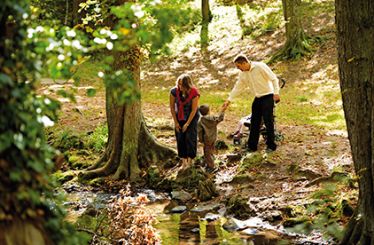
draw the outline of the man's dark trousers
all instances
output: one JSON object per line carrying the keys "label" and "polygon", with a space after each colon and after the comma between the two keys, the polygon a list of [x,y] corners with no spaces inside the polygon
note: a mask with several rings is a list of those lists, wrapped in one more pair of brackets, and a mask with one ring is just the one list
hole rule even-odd
{"label": "man's dark trousers", "polygon": [[249,136],[248,145],[248,150],[256,151],[259,139],[261,123],[262,118],[266,127],[267,138],[266,145],[267,143],[267,148],[272,150],[276,150],[276,145],[274,141],[275,136],[274,135],[274,119],[273,115],[274,107],[274,103],[273,94],[269,94],[259,98],[255,98],[252,105],[252,112],[250,132]]}

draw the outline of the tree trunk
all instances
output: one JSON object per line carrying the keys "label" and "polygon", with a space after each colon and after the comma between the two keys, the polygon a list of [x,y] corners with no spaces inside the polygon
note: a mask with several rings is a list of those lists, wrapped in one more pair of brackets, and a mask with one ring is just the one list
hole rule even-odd
{"label": "tree trunk", "polygon": [[286,42],[283,48],[277,53],[273,56],[272,60],[285,59],[291,59],[300,57],[304,55],[310,51],[310,47],[307,41],[308,39],[306,35],[302,26],[301,0],[282,0],[284,18],[285,22],[286,36]]}
{"label": "tree trunk", "polygon": [[82,12],[80,13],[78,13],[79,9],[80,9],[79,4],[85,1],[83,0],[73,0],[72,7],[72,11],[71,16],[72,14],[71,22],[71,26],[74,27],[74,26],[79,24],[82,17]]}
{"label": "tree trunk", "polygon": [[209,0],[202,0],[202,8],[201,6],[202,12],[202,22],[205,23],[209,23],[211,20],[211,13],[209,5]]}
{"label": "tree trunk", "polygon": [[359,187],[359,200],[357,209],[347,226],[345,236],[341,244],[374,244],[374,155],[374,96],[373,92],[374,84],[374,47],[373,43],[374,37],[374,4],[372,0],[336,0],[337,41],[338,45],[338,57],[340,81],[344,110],[355,170],[358,177]]}
{"label": "tree trunk", "polygon": [[[107,176],[113,174],[114,179],[118,179],[127,178],[133,181],[139,177],[140,169],[140,162],[144,166],[151,162],[158,163],[162,160],[168,159],[176,156],[176,152],[173,150],[157,143],[154,137],[151,135],[146,127],[141,110],[141,101],[139,100],[122,105],[117,102],[115,95],[115,89],[108,87],[106,91],[106,106],[108,129],[108,143],[104,155],[100,161],[103,165],[98,164],[96,169],[89,170],[80,176],[84,179],[89,179],[102,176]],[[131,72],[136,83],[136,88],[140,90],[140,50],[136,46],[129,51],[117,53],[115,59],[114,70],[126,70]]]}

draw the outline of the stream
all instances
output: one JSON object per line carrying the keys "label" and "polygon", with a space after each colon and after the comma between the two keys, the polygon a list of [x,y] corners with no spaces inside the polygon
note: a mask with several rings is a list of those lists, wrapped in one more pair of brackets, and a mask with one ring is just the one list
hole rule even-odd
{"label": "stream", "polygon": [[[156,221],[153,225],[156,229],[161,238],[161,243],[169,245],[180,244],[251,244],[255,245],[270,244],[332,244],[332,241],[326,242],[319,233],[312,233],[307,236],[299,234],[292,233],[284,229],[282,225],[273,225],[268,222],[263,221],[260,217],[252,217],[247,220],[239,220],[232,217],[225,217],[226,207],[220,203],[209,202],[192,204],[185,206],[179,206],[169,207],[172,201],[167,193],[158,193],[152,190],[147,189],[139,190],[136,195],[142,194],[147,196],[150,201],[145,208],[155,217]],[[71,184],[65,183],[62,188],[66,193],[67,200],[64,204],[68,211],[67,220],[74,223],[79,227],[86,226],[87,229],[97,229],[99,225],[105,225],[104,223],[100,224],[97,220],[99,214],[107,208],[112,199],[119,195],[115,194],[100,192],[96,192],[90,187],[82,186],[76,183]],[[80,221],[85,220],[86,224]]]}

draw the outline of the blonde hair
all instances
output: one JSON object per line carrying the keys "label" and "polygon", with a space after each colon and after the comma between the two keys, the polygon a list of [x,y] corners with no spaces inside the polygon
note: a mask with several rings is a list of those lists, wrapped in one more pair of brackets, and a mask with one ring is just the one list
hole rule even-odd
{"label": "blonde hair", "polygon": [[179,81],[181,81],[182,85],[182,87],[188,90],[192,88],[194,86],[192,80],[191,76],[187,74],[182,74],[177,78],[176,83],[177,88],[178,86]]}

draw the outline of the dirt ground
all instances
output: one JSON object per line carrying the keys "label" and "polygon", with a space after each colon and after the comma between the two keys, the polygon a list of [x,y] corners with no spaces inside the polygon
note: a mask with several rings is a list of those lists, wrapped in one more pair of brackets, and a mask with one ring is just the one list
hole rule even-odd
{"label": "dirt ground", "polygon": [[[245,115],[239,115],[229,108],[225,115],[225,119],[219,126],[219,140],[224,140],[229,146],[229,150],[219,150],[216,155],[217,163],[221,165],[216,175],[216,181],[221,197],[238,193],[242,196],[250,199],[266,197],[273,197],[274,207],[267,210],[279,209],[285,206],[306,202],[310,194],[319,188],[319,184],[310,184],[314,179],[330,176],[333,171],[338,169],[349,174],[353,173],[352,160],[347,132],[343,130],[326,130],[316,126],[285,124],[279,120],[276,125],[277,129],[285,138],[279,142],[277,152],[266,155],[264,141],[260,140],[259,150],[258,154],[264,159],[263,163],[249,168],[246,173],[251,177],[249,182],[244,185],[234,185],[231,181],[237,170],[239,162],[228,163],[227,154],[240,151],[240,147],[235,147],[227,136],[234,132],[240,118]],[[187,72],[193,75],[195,83],[203,96],[211,91],[226,93],[233,87],[238,73],[232,63],[232,59],[240,52],[246,53],[251,59],[263,60],[280,47],[283,39],[283,32],[277,31],[258,38],[257,40],[242,39],[233,44],[223,48],[213,41],[206,52],[202,52],[197,48],[192,47],[187,51],[177,56],[163,59],[154,64],[144,64],[142,70],[142,94],[159,89],[169,89],[174,85],[176,77],[182,73]],[[287,80],[287,86],[281,93],[287,93],[287,87],[291,86],[298,86],[318,75],[319,70],[330,65],[335,67],[329,76],[336,81],[334,86],[338,86],[338,81],[334,32],[331,26],[334,20],[329,16],[320,16],[321,22],[326,28],[322,30],[313,30],[323,32],[329,38],[310,57],[296,61],[277,63],[273,68]],[[70,129],[82,132],[92,131],[100,124],[105,123],[105,91],[99,90],[95,97],[90,98],[85,96],[85,87],[78,87],[76,99],[77,103],[73,104],[61,98],[62,106],[58,127],[62,129]],[[143,112],[148,125],[159,141],[171,147],[177,148],[172,127],[172,119],[169,111],[168,98],[163,102],[143,102]],[[54,96],[58,89],[72,87],[72,83],[57,84],[44,80],[38,92]],[[279,105],[288,109],[289,105],[286,101],[281,101]],[[199,144],[199,155],[202,156],[202,146]],[[248,99],[248,108],[252,100]]]}

